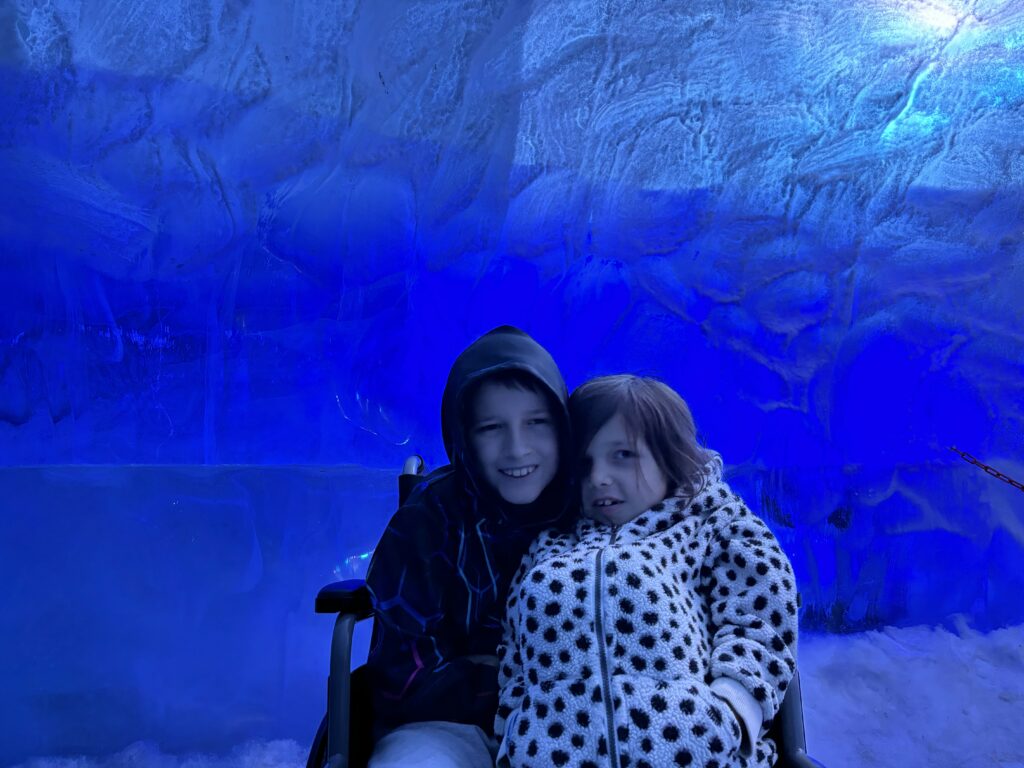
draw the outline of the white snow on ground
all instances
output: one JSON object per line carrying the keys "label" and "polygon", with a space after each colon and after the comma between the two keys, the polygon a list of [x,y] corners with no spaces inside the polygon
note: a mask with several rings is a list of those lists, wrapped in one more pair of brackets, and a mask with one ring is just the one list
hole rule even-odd
{"label": "white snow on ground", "polygon": [[227,756],[213,756],[205,754],[193,754],[182,757],[164,754],[153,744],[145,742],[136,742],[117,754],[99,759],[82,757],[43,758],[30,760],[17,768],[300,768],[305,766],[307,747],[290,740],[276,740],[264,742],[251,742],[235,747]]}
{"label": "white snow on ground", "polygon": [[[1024,731],[1019,723],[1024,707],[1024,629],[1024,625],[981,634],[962,627],[956,632],[925,627],[882,630],[853,635],[806,635],[801,639],[800,662],[809,753],[829,768],[864,768],[868,766],[898,766],[902,768],[1024,768]],[[181,757],[164,754],[154,745],[139,742],[112,756],[99,759],[80,757],[40,758],[23,763],[19,768],[302,768],[307,746],[285,740],[244,743],[225,756],[193,755]]]}
{"label": "white snow on ground", "polygon": [[898,766],[912,768],[1024,768],[1024,727],[1020,723],[1024,708],[1024,625],[982,635],[962,627],[957,633],[924,627],[888,629],[847,636],[817,635],[801,638],[800,663],[809,753],[830,768],[865,768],[869,766]]}

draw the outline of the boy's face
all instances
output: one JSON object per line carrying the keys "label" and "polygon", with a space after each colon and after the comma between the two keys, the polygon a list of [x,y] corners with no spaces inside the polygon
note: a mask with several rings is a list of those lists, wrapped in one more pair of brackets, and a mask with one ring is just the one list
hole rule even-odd
{"label": "boy's face", "polygon": [[480,471],[485,479],[505,501],[514,504],[525,504],[534,502],[557,474],[559,457],[557,429],[545,398],[541,394],[485,381],[477,391],[471,410],[471,421],[468,432]]}

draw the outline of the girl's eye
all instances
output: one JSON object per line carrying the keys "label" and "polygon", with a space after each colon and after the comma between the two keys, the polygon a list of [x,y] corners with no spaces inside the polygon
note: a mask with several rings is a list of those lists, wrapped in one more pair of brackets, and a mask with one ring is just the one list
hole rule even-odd
{"label": "girl's eye", "polygon": [[614,458],[621,460],[626,460],[634,458],[637,455],[633,451],[626,449],[621,449],[614,452]]}
{"label": "girl's eye", "polygon": [[479,425],[476,429],[476,434],[483,434],[495,431],[499,429],[499,425],[495,423],[489,423],[487,424]]}
{"label": "girl's eye", "polygon": [[545,425],[550,423],[550,419],[546,417],[539,417],[528,420],[528,425]]}

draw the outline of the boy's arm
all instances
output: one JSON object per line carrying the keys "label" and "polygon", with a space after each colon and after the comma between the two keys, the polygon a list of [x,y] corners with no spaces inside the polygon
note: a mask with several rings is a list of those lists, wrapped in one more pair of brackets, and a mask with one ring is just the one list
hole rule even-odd
{"label": "boy's arm", "polygon": [[711,545],[701,571],[711,618],[712,643],[711,656],[712,692],[726,701],[738,716],[745,732],[743,751],[747,753],[777,713],[795,668],[798,596],[791,564],[768,527],[738,501],[732,514],[719,512]]}
{"label": "boy's arm", "polygon": [[446,616],[446,591],[452,590],[456,571],[447,548],[447,526],[425,503],[403,506],[394,516],[376,548],[366,580],[374,601],[375,615],[371,647],[367,663],[370,672],[375,720],[388,729],[409,722],[441,720],[479,725],[490,733],[497,701],[497,674],[493,665],[476,663],[472,658],[455,656],[452,625]]}
{"label": "boy's arm", "polygon": [[507,721],[511,714],[519,709],[526,690],[522,661],[519,648],[519,638],[516,629],[516,619],[522,582],[533,562],[538,541],[534,541],[530,549],[522,559],[519,567],[510,584],[503,627],[502,639],[497,649],[499,698],[497,713],[494,724],[494,735],[499,738],[503,738]]}

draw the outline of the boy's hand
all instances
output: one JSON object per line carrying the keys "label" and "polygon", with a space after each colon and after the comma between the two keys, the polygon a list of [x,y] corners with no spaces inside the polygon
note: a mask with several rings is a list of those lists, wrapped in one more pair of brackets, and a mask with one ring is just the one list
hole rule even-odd
{"label": "boy's hand", "polygon": [[492,666],[496,668],[498,665],[498,660],[496,655],[491,655],[480,654],[474,655],[464,657],[473,663],[478,664],[482,664]]}

